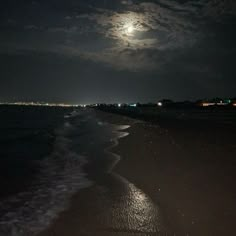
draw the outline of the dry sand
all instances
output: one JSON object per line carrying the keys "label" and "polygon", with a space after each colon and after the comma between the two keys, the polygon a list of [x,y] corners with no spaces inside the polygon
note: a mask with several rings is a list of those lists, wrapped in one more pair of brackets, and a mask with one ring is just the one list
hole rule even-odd
{"label": "dry sand", "polygon": [[[61,215],[47,231],[43,232],[39,236],[56,235],[60,236],[101,235],[166,235],[196,235],[200,236],[235,235],[236,231],[234,224],[236,219],[236,193],[235,188],[236,164],[235,160],[236,154],[235,131],[227,128],[202,127],[195,124],[185,127],[175,124],[160,126],[146,122],[130,119],[126,117],[107,113],[97,112],[100,118],[114,124],[130,124],[128,131],[131,135],[119,140],[119,145],[112,150],[121,156],[121,160],[115,167],[112,173],[105,173],[94,176],[96,183],[93,187],[81,191],[73,197],[70,208]],[[130,205],[126,205],[124,199],[128,197],[133,201],[133,194],[141,198],[135,200],[137,212],[129,211]],[[134,225],[141,220],[133,219],[150,213],[150,218],[141,219],[142,226]]]}

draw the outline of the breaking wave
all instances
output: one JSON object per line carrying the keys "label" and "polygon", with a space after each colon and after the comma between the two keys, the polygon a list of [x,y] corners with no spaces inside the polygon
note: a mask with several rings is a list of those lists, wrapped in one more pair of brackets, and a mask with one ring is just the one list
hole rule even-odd
{"label": "breaking wave", "polygon": [[69,116],[68,115],[63,127],[57,130],[52,153],[47,157],[40,161],[40,172],[35,181],[34,186],[27,191],[19,193],[18,194],[0,202],[0,211],[4,213],[0,218],[0,236],[22,236],[35,235],[47,227],[58,215],[62,211],[68,207],[70,197],[80,189],[88,187],[92,184],[91,181],[86,178],[86,175],[83,171],[83,167],[86,162],[86,157],[83,156],[74,151],[72,147],[73,141],[70,137],[71,132],[75,129],[68,118],[75,117],[76,113],[75,112]]}

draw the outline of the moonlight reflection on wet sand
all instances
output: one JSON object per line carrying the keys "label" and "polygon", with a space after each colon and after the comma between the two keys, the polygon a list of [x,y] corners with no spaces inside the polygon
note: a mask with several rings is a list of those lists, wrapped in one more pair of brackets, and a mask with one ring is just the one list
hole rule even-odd
{"label": "moonlight reflection on wet sand", "polygon": [[39,235],[42,236],[48,236],[54,234],[58,236],[67,235],[73,236],[82,235],[100,235],[104,236],[109,235],[129,235],[133,234],[138,235],[158,235],[166,231],[165,229],[159,207],[155,204],[152,201],[146,194],[124,178],[114,173],[110,173],[100,177],[96,184],[92,187],[81,191],[74,197],[70,209],[62,214],[52,227],[45,232]]}
{"label": "moonlight reflection on wet sand", "polygon": [[119,185],[123,191],[112,190],[113,199],[109,199],[109,195],[108,193],[109,204],[110,206],[106,217],[108,221],[108,225],[113,225],[114,227],[112,231],[128,232],[147,233],[155,233],[159,232],[163,229],[162,222],[159,209],[146,194],[129,182],[124,178],[116,174],[111,174],[112,178],[115,184],[114,186]]}

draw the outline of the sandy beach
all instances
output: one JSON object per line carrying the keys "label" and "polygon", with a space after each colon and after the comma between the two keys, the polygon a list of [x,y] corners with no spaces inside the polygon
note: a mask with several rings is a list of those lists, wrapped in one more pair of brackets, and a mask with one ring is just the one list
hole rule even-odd
{"label": "sandy beach", "polygon": [[159,204],[169,228],[178,235],[235,235],[235,229],[234,224],[236,217],[236,208],[235,201],[236,193],[234,185],[235,181],[235,161],[236,147],[234,143],[235,137],[233,130],[222,128],[218,130],[213,130],[214,127],[208,127],[209,129],[198,127],[186,127],[184,130],[179,127],[172,126],[168,129],[166,125],[163,127],[146,123],[142,123],[133,125],[130,130],[130,136],[120,141],[119,147],[114,151],[120,154],[124,158],[118,164],[114,170],[124,176],[139,187],[151,197],[155,203]]}
{"label": "sandy beach", "polygon": [[[157,123],[152,123],[98,111],[97,116],[100,120],[119,125],[130,125],[130,129],[124,130],[130,134],[119,140],[119,145],[112,149],[114,155],[104,152],[97,161],[87,165],[86,169],[89,177],[94,183],[91,187],[80,190],[72,199],[69,208],[61,214],[47,230],[43,232],[38,236],[56,235],[61,236],[96,235],[194,235],[206,236],[211,235],[235,235],[235,230],[234,224],[236,217],[236,209],[235,172],[236,164],[235,160],[236,146],[234,142],[236,134],[232,128],[222,127],[215,128],[211,127],[206,128],[196,124],[184,127],[174,123],[162,125]],[[110,173],[109,167],[119,158],[116,154],[120,155],[120,160]]]}

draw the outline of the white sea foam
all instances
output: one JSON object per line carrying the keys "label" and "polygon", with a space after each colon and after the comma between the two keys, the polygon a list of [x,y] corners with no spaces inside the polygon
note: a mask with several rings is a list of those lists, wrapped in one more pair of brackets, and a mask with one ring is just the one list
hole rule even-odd
{"label": "white sea foam", "polygon": [[[32,236],[37,234],[49,226],[53,220],[57,217],[59,213],[68,207],[69,201],[71,196],[80,189],[91,186],[92,182],[87,179],[86,175],[83,171],[83,167],[87,161],[87,157],[79,154],[75,149],[80,149],[80,145],[87,143],[89,149],[96,147],[99,148],[100,143],[109,141],[112,145],[104,151],[112,155],[111,148],[118,144],[118,139],[129,134],[123,131],[130,126],[118,126],[96,120],[96,116],[90,111],[82,111],[84,112],[75,111],[72,116],[66,116],[64,126],[55,131],[56,136],[52,153],[40,163],[41,171],[35,184],[29,191],[20,193],[0,203],[0,212],[7,212],[0,217],[0,236]],[[118,155],[113,154],[117,161],[119,161]],[[95,145],[98,140],[98,146]],[[114,166],[117,162],[114,160]],[[74,119],[76,115],[78,118]]]}
{"label": "white sea foam", "polygon": [[[17,195],[0,203],[0,209],[7,213],[0,217],[0,236],[22,236],[35,235],[47,227],[58,215],[62,211],[68,206],[69,200],[73,193],[77,192],[80,188],[85,188],[91,185],[91,182],[87,179],[85,174],[82,169],[83,166],[86,162],[86,158],[71,150],[71,145],[72,141],[69,137],[70,132],[73,130],[73,126],[67,120],[63,127],[56,132],[57,136],[55,140],[53,151],[50,156],[46,158],[40,163],[41,167],[41,171],[33,188],[29,191],[20,193]],[[20,207],[13,208],[14,203]]]}

